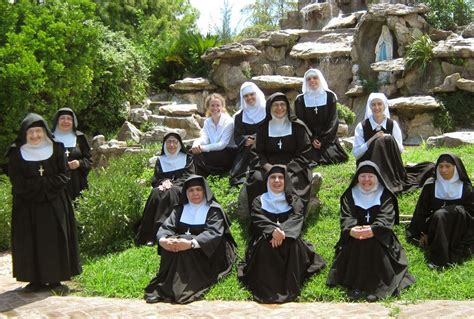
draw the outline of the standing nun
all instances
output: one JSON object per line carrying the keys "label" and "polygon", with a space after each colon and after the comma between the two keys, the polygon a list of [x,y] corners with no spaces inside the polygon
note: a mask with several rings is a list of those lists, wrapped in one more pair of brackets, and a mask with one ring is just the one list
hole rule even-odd
{"label": "standing nun", "polygon": [[306,126],[300,121],[291,115],[290,105],[288,99],[285,94],[278,92],[272,95],[267,99],[266,106],[266,118],[258,128],[255,151],[257,155],[253,168],[249,173],[249,177],[246,182],[244,191],[246,191],[248,196],[248,207],[247,212],[249,212],[254,199],[265,191],[265,175],[273,165],[277,164],[286,165],[289,176],[295,189],[296,194],[302,198],[306,205],[309,202],[312,173],[309,167],[309,162],[308,153],[311,146]]}
{"label": "standing nun", "polygon": [[81,191],[88,187],[87,177],[92,166],[91,150],[86,137],[81,131],[77,130],[78,122],[75,113],[69,108],[61,108],[56,113],[53,119],[53,132],[55,139],[63,143],[65,148],[65,152],[71,174],[71,178],[67,186],[67,190],[72,200],[76,199],[80,195]]}
{"label": "standing nun", "polygon": [[367,160],[374,162],[378,167],[386,182],[386,186],[394,193],[405,191],[410,191],[420,187],[424,182],[428,178],[433,174],[434,164],[429,162],[425,162],[410,166],[404,167],[401,155],[404,149],[402,142],[402,132],[397,122],[390,119],[389,106],[386,96],[382,93],[371,93],[368,98],[366,107],[365,120],[359,123],[355,128],[353,153],[356,158],[357,163]]}
{"label": "standing nun", "polygon": [[450,264],[459,263],[470,257],[474,251],[474,193],[472,189],[472,185],[466,170],[460,158],[452,154],[441,154],[436,164],[436,177],[428,179],[423,187],[412,219],[407,231],[407,236],[410,241],[416,243],[426,250],[427,256],[431,268],[439,266],[445,266]]}
{"label": "standing nun", "polygon": [[151,246],[156,243],[156,235],[159,228],[164,221],[170,214],[175,205],[177,205],[180,197],[182,187],[186,179],[194,173],[194,166],[191,154],[187,154],[180,135],[178,133],[170,132],[165,135],[163,139],[161,154],[157,159],[152,180],[152,187],[153,187],[145,206],[142,219],[136,237],[136,241],[137,245],[146,245]]}
{"label": "standing nun", "polygon": [[194,141],[191,151],[194,156],[194,162],[197,174],[206,177],[209,175],[226,175],[232,167],[235,155],[235,149],[232,137],[234,128],[233,118],[227,114],[225,103],[225,99],[219,94],[214,93],[207,97],[205,103],[208,117],[205,121],[200,133],[200,137]]}
{"label": "standing nun", "polygon": [[297,117],[304,122],[311,132],[311,141],[312,145],[311,152],[312,165],[323,164],[332,164],[348,161],[348,156],[340,144],[337,135],[339,123],[337,109],[336,105],[337,99],[336,95],[329,89],[326,81],[322,73],[317,69],[309,69],[305,74],[302,89],[303,93],[296,98],[295,103],[295,112]]}
{"label": "standing nun", "polygon": [[348,297],[352,300],[358,300],[365,297],[370,303],[393,295],[399,295],[400,291],[414,283],[414,279],[408,272],[408,261],[404,250],[393,231],[393,227],[398,221],[398,205],[396,197],[386,186],[377,166],[373,162],[365,161],[360,163],[351,184],[341,197],[340,205],[341,213],[341,231],[340,238],[336,246],[335,258],[326,282],[330,286],[342,286],[348,290]]}
{"label": "standing nun", "polygon": [[253,82],[246,82],[242,84],[240,91],[240,98],[241,110],[234,115],[234,140],[237,146],[237,155],[230,173],[230,184],[233,186],[241,184],[245,181],[245,177],[251,163],[255,158],[255,153],[250,150],[254,148],[257,128],[266,116],[265,97],[262,91]]}
{"label": "standing nun", "polygon": [[68,289],[59,282],[70,280],[72,276],[80,274],[81,270],[79,259],[79,254],[76,223],[71,202],[66,192],[66,186],[69,181],[69,170],[63,144],[55,140],[45,121],[39,114],[29,113],[22,122],[17,138],[8,151],[8,173],[12,186],[12,220],[11,229],[13,276],[19,281],[30,282],[23,288],[23,292],[34,292],[46,287],[62,293]]}
{"label": "standing nun", "polygon": [[161,256],[159,270],[156,276],[145,289],[145,299],[147,303],[155,303],[161,301],[180,303],[188,303],[200,299],[207,290],[220,279],[227,275],[231,270],[236,257],[235,249],[236,245],[229,228],[230,222],[221,207],[215,200],[206,180],[202,176],[193,175],[186,180],[183,186],[180,204],[176,207],[160,228],[157,235],[159,246],[158,251]]}
{"label": "standing nun", "polygon": [[256,301],[263,303],[281,303],[293,301],[298,297],[305,281],[310,277],[325,267],[325,261],[317,254],[311,244],[301,239],[304,217],[304,203],[293,191],[290,180],[286,172],[285,166],[275,165],[268,171],[266,185],[267,191],[255,199],[251,213],[251,239],[247,249],[245,262],[241,263],[238,268],[238,278],[252,293]]}

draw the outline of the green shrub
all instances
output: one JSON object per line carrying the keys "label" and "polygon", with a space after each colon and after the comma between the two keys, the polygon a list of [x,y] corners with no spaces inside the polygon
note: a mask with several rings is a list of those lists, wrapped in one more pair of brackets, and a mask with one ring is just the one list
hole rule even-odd
{"label": "green shrub", "polygon": [[408,44],[405,60],[405,66],[407,71],[414,69],[418,70],[421,69],[423,75],[425,75],[427,70],[430,63],[433,58],[433,49],[434,45],[433,42],[428,34],[423,34],[409,45]]}
{"label": "green shrub", "polygon": [[77,205],[76,216],[81,229],[80,238],[81,252],[87,255],[93,255],[100,254],[121,249],[130,245],[130,241],[134,236],[135,231],[134,227],[141,218],[143,207],[150,190],[147,183],[139,183],[140,179],[148,164],[148,158],[152,155],[148,152],[134,154],[126,154],[119,158],[112,159],[109,166],[105,169],[93,170],[89,176],[89,189],[84,192]]}
{"label": "green shrub", "polygon": [[356,116],[354,112],[348,107],[345,105],[341,103],[337,103],[337,110],[339,119],[341,119],[345,121],[345,123],[350,125],[350,124],[354,123],[355,118]]}
{"label": "green shrub", "polygon": [[10,248],[11,211],[12,207],[11,189],[11,185],[6,176],[0,174],[0,197],[2,200],[2,205],[0,205],[0,251],[6,250]]}
{"label": "green shrub", "polygon": [[427,21],[433,26],[440,29],[455,30],[457,25],[461,26],[466,25],[473,21],[474,21],[474,2],[471,0],[417,0],[420,2],[427,4],[431,10],[427,15]]}
{"label": "green shrub", "polygon": [[457,91],[450,93],[445,93],[437,94],[436,98],[442,102],[442,108],[435,119],[435,126],[440,127],[445,131],[449,131],[456,127],[473,128],[474,118],[474,111],[472,107],[472,93],[465,91]]}

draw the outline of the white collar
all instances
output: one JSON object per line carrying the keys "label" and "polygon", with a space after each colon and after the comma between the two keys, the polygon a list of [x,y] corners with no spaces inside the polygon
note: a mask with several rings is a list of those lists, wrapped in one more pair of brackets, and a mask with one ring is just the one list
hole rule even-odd
{"label": "white collar", "polygon": [[366,191],[358,184],[352,187],[351,192],[352,190],[352,196],[354,200],[355,205],[364,209],[368,209],[374,206],[381,205],[381,198],[384,188],[378,181],[370,191]]}
{"label": "white collar", "polygon": [[369,121],[371,125],[373,131],[374,130],[378,127],[380,127],[386,130],[387,128],[387,118],[383,118],[385,119],[379,124],[374,120],[373,116],[370,116]]}
{"label": "white collar", "polygon": [[328,96],[327,92],[323,89],[322,90],[321,85],[318,89],[314,90],[308,89],[303,95],[304,100],[306,108],[307,107],[314,107],[325,106],[327,103],[327,96]]}
{"label": "white collar", "polygon": [[285,192],[275,193],[271,191],[267,181],[267,188],[269,190],[265,193],[263,193],[261,197],[262,209],[270,213],[275,214],[280,214],[288,212],[291,208],[286,199]]}
{"label": "white collar", "polygon": [[184,205],[180,220],[180,222],[190,225],[204,225],[206,222],[207,214],[209,210],[210,206],[204,199],[200,204],[194,204],[190,202]]}
{"label": "white collar", "polygon": [[292,134],[292,124],[290,120],[289,120],[287,116],[281,119],[276,118],[272,116],[272,118],[269,122],[268,127],[268,131],[269,137],[276,137],[287,136]]}
{"label": "white collar", "polygon": [[[256,124],[262,121],[266,116],[266,104],[265,97],[263,93],[254,83],[250,82],[245,82],[242,86],[240,92],[240,101],[242,112],[242,122],[249,124]],[[251,93],[256,93],[256,100],[255,105],[249,105],[245,102],[244,95]]]}
{"label": "white collar", "polygon": [[53,143],[46,135],[44,141],[37,145],[28,144],[28,143],[22,145],[20,148],[21,155],[24,160],[31,161],[42,161],[47,159],[51,157],[53,153]]}
{"label": "white collar", "polygon": [[453,177],[449,180],[445,180],[440,174],[438,170],[436,171],[437,177],[435,183],[435,197],[439,199],[446,200],[453,200],[461,198],[463,193],[463,182],[459,178],[456,166],[454,168],[454,173]]}
{"label": "white collar", "polygon": [[177,170],[182,169],[186,166],[187,159],[187,155],[184,153],[179,151],[179,150],[174,154],[169,154],[166,149],[166,145],[165,148],[165,155],[161,155],[158,157],[161,165],[162,170],[164,173]]}
{"label": "white collar", "polygon": [[74,131],[72,130],[68,132],[64,132],[58,129],[53,132],[53,133],[56,139],[64,144],[65,147],[67,148],[76,147],[77,137]]}

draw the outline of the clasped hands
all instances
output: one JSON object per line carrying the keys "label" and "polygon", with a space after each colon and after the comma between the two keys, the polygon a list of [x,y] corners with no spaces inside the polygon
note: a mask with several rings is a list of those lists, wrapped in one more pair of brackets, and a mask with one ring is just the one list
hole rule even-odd
{"label": "clasped hands", "polygon": [[172,252],[178,252],[187,250],[192,248],[191,244],[191,240],[189,240],[182,238],[160,238],[159,243],[161,247],[162,247],[166,250]]}
{"label": "clasped hands", "polygon": [[72,160],[74,161],[69,161],[68,164],[69,169],[73,169],[72,170],[76,169],[80,166],[80,162],[77,160]]}
{"label": "clasped hands", "polygon": [[160,191],[164,191],[171,188],[173,186],[172,182],[168,179],[167,179],[161,183],[158,187],[158,188]]}
{"label": "clasped hands", "polygon": [[197,146],[193,146],[191,149],[191,153],[194,155],[199,154],[203,152],[201,145],[195,145]]}
{"label": "clasped hands", "polygon": [[314,139],[312,142],[312,146],[316,149],[320,149],[322,145],[320,141],[318,139]]}
{"label": "clasped hands", "polygon": [[272,248],[276,248],[282,245],[284,239],[286,238],[285,233],[284,231],[279,228],[275,228],[273,232],[272,233],[272,238],[270,241]]}
{"label": "clasped hands", "polygon": [[353,227],[350,231],[350,236],[351,236],[356,239],[361,240],[371,238],[374,236],[373,232],[370,225],[365,225],[361,226],[357,226]]}
{"label": "clasped hands", "polygon": [[367,141],[367,145],[370,145],[371,142],[377,138],[382,137],[386,135],[390,135],[391,134],[386,134],[382,131],[381,130],[376,133]]}

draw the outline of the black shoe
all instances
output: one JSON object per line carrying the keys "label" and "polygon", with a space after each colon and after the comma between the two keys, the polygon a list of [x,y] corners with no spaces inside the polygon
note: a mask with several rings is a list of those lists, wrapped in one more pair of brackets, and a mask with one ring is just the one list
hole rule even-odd
{"label": "black shoe", "polygon": [[21,292],[29,293],[36,292],[40,290],[46,286],[43,284],[36,283],[32,282],[26,285],[26,286],[22,288]]}
{"label": "black shoe", "polygon": [[376,295],[370,294],[366,297],[366,300],[369,302],[375,302],[379,299],[378,298]]}
{"label": "black shoe", "polygon": [[362,299],[364,296],[363,292],[358,289],[352,289],[348,292],[348,296],[349,300],[354,301],[356,301]]}

